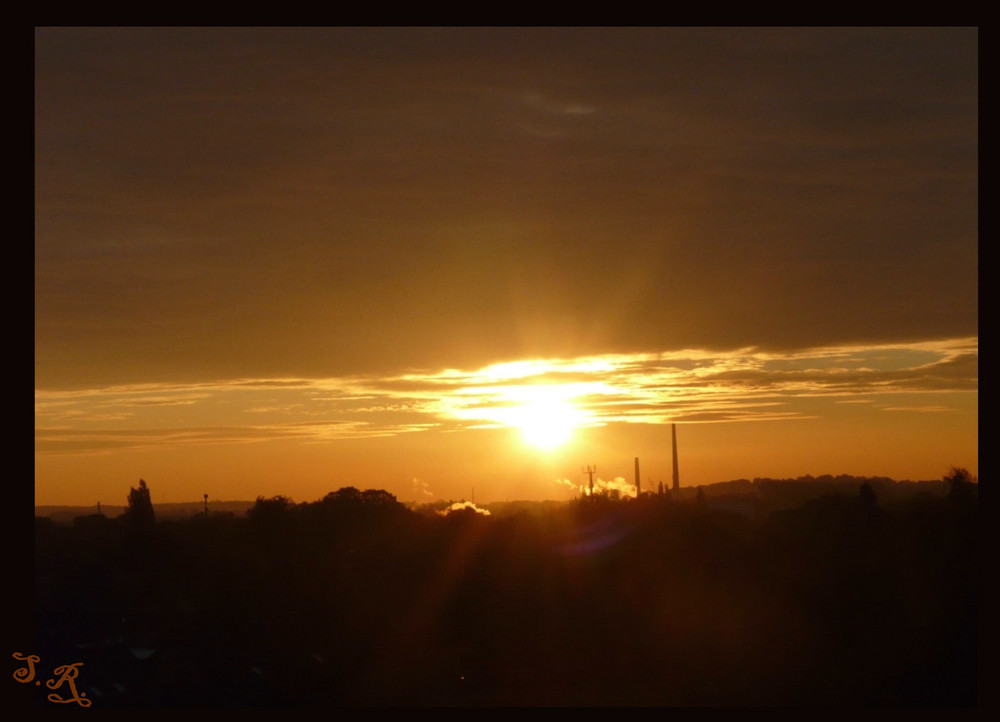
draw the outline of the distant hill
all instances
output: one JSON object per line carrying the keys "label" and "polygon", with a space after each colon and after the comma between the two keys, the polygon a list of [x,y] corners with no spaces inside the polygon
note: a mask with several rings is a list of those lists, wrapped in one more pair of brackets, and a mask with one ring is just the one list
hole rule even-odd
{"label": "distant hill", "polygon": [[[767,478],[739,479],[696,486],[683,486],[671,497],[678,501],[695,501],[700,488],[710,506],[731,507],[735,511],[760,514],[779,509],[792,507],[821,496],[832,495],[856,495],[863,484],[868,484],[881,502],[894,502],[920,495],[943,496],[947,491],[947,484],[941,480],[915,481],[906,480],[898,481],[884,477],[835,476],[825,475],[817,477],[808,476],[782,479]],[[47,517],[58,523],[71,523],[75,517],[97,514],[97,506],[35,506],[35,517]],[[204,501],[187,502],[153,504],[157,519],[181,519],[204,513]],[[521,511],[541,511],[544,507],[564,503],[552,501],[540,502],[511,501],[480,504],[481,508],[490,510],[494,514],[504,515]],[[210,513],[231,513],[242,517],[255,501],[211,501],[208,506]],[[110,518],[120,516],[125,510],[125,506],[101,505],[101,513]],[[449,502],[438,502],[442,506]]]}
{"label": "distant hill", "polygon": [[[35,517],[47,517],[57,523],[71,523],[75,517],[97,514],[97,506],[49,506],[35,506]],[[177,519],[187,518],[204,512],[206,504],[202,501],[171,503],[154,503],[154,509],[157,519]],[[210,501],[208,505],[209,513],[232,513],[241,517],[255,502],[251,501]],[[119,517],[127,507],[101,504],[101,514],[109,518]]]}
{"label": "distant hill", "polygon": [[[805,499],[828,494],[856,494],[864,483],[870,486],[878,498],[889,501],[924,493],[942,496],[947,490],[947,484],[941,480],[919,481],[898,481],[885,477],[866,477],[847,475],[825,475],[817,477],[809,476],[780,479],[767,478],[741,479],[706,485],[702,488],[708,497],[726,495],[764,497],[777,495]],[[695,495],[698,487],[682,487],[682,494]]]}
{"label": "distant hill", "polygon": [[712,507],[725,508],[750,516],[762,517],[773,511],[792,508],[823,496],[856,496],[864,484],[874,492],[876,500],[883,503],[893,503],[921,496],[942,497],[948,492],[948,484],[942,480],[916,481],[905,480],[897,481],[884,477],[863,477],[847,475],[834,476],[824,475],[817,477],[807,476],[791,479],[756,478],[752,480],[741,479],[695,487],[681,487],[677,500],[695,500],[700,488],[708,505]]}

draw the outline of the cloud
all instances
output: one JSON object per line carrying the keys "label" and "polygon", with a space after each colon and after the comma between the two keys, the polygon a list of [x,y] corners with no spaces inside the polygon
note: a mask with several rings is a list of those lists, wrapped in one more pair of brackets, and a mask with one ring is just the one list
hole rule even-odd
{"label": "cloud", "polygon": [[36,30],[36,375],[42,385],[81,386],[139,380],[285,376],[313,378],[409,367],[478,366],[500,358],[755,344],[772,348],[976,333],[978,36],[975,28],[448,28],[41,28]]}
{"label": "cloud", "polygon": [[925,412],[945,413],[950,410],[942,394],[978,393],[978,341],[974,337],[905,345],[822,347],[785,353],[765,352],[750,348],[726,352],[701,350],[525,360],[477,368],[319,379],[237,380],[216,383],[121,386],[71,391],[35,391],[36,447],[40,453],[80,450],[206,443],[248,443],[269,439],[323,444],[342,439],[503,427],[519,416],[517,410],[542,391],[577,409],[576,425],[761,422],[815,416],[809,401],[820,398],[852,403],[876,400],[885,408],[918,408]]}

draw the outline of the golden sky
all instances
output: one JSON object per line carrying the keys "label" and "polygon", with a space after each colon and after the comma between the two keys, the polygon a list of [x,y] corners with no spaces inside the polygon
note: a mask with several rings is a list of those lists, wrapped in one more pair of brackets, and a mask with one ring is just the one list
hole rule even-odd
{"label": "golden sky", "polygon": [[580,468],[595,464],[604,484],[630,483],[639,456],[644,485],[670,479],[670,423],[677,423],[683,485],[747,478],[851,473],[914,479],[939,478],[953,465],[978,468],[978,31],[974,28],[530,28],[36,28],[35,36],[35,499],[37,504],[123,504],[129,487],[144,477],[157,500],[246,499],[279,493],[307,502],[343,486],[386,489],[402,500],[571,498],[587,480]]}

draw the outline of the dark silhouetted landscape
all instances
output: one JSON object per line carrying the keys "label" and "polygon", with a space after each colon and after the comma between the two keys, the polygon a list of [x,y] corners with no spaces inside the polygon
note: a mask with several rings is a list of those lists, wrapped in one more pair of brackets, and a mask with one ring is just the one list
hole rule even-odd
{"label": "dark silhouetted landscape", "polygon": [[[729,706],[876,705],[969,706],[978,704],[978,484],[960,468],[940,482],[918,484],[831,477],[792,481],[758,479],[627,499],[601,494],[566,502],[497,505],[491,513],[470,503],[452,510],[404,505],[386,491],[341,488],[314,502],[295,503],[286,497],[259,498],[243,513],[206,509],[186,517],[157,514],[145,484],[132,490],[123,515],[84,514],[67,523],[35,517],[37,666],[81,662],[75,687],[95,706]],[[49,704],[40,685],[37,703]]]}

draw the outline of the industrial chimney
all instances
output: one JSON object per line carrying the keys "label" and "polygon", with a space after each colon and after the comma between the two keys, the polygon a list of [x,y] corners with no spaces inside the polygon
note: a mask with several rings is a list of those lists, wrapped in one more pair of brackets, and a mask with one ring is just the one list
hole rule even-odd
{"label": "industrial chimney", "polygon": [[679,489],[678,453],[677,447],[676,424],[672,424],[672,436],[673,458],[673,482],[672,491],[678,491]]}
{"label": "industrial chimney", "polygon": [[641,495],[641,487],[639,465],[639,458],[635,457],[634,465],[635,469],[635,480],[636,492],[637,500]]}

